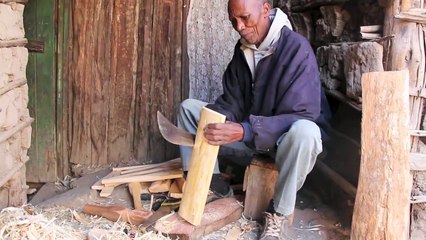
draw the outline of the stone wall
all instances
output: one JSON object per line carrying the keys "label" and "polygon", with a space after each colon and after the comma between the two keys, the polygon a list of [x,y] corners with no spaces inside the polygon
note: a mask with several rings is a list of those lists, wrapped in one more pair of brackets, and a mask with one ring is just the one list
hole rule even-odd
{"label": "stone wall", "polygon": [[27,202],[26,193],[27,188],[25,174],[25,162],[29,160],[27,154],[27,150],[30,146],[31,140],[31,120],[27,106],[28,102],[28,87],[26,81],[26,67],[28,59],[28,51],[24,46],[26,42],[23,21],[23,17],[24,5],[10,0],[0,0],[0,154],[1,158],[0,177],[0,209],[9,206],[19,206]]}

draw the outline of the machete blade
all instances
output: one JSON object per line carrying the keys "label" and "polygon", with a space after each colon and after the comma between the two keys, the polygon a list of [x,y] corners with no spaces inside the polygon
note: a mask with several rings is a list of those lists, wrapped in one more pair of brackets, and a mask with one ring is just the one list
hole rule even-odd
{"label": "machete blade", "polygon": [[193,146],[194,144],[195,139],[195,135],[192,134],[188,132],[178,128],[174,125],[163,115],[158,111],[157,112],[157,119],[160,132],[164,139],[171,143],[178,145],[189,146]]}

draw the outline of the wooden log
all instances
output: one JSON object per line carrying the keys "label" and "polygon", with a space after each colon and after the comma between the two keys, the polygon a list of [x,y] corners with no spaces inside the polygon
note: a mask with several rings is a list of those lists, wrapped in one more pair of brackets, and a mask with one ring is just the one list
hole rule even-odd
{"label": "wooden log", "polygon": [[214,146],[207,143],[203,135],[203,130],[206,125],[210,123],[221,123],[225,122],[226,117],[223,115],[204,107],[201,111],[201,115],[197,130],[195,142],[192,153],[188,174],[186,181],[186,186],[183,195],[179,211],[179,215],[193,225],[198,225],[200,224],[206,201],[213,172],[219,150],[219,146]]}
{"label": "wooden log", "polygon": [[248,166],[245,175],[245,179],[244,184],[246,191],[244,206],[244,216],[257,220],[261,219],[263,217],[263,213],[267,208],[274,194],[276,180],[278,176],[278,172],[275,166],[274,160],[270,158],[254,157],[250,166]]}
{"label": "wooden log", "polygon": [[351,235],[351,240],[366,239],[408,239],[409,233],[409,224],[411,180],[409,161],[409,135],[408,126],[409,106],[408,99],[408,84],[409,76],[408,71],[395,71],[391,72],[374,72],[364,74],[362,78],[363,106],[361,146],[361,162],[358,189],[355,203]]}
{"label": "wooden log", "polygon": [[205,210],[202,216],[202,219],[199,226],[193,226],[185,221],[176,214],[172,214],[158,220],[155,225],[155,230],[174,238],[179,236],[179,239],[195,240],[200,239],[204,236],[212,232],[217,230],[230,223],[238,220],[241,216],[242,208],[235,198],[224,198],[209,203],[205,206]]}

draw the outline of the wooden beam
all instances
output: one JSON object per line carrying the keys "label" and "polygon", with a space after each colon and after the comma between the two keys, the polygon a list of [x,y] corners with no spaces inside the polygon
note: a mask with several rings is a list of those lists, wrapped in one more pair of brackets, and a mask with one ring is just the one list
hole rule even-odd
{"label": "wooden beam", "polygon": [[413,9],[409,9],[411,10],[401,12],[394,17],[396,18],[405,21],[418,23],[422,24],[426,24],[426,9],[414,8]]}
{"label": "wooden beam", "polygon": [[18,79],[11,82],[5,85],[4,87],[0,88],[0,96],[14,89],[22,86],[27,83],[27,81],[24,77],[23,79]]}
{"label": "wooden beam", "polygon": [[103,179],[101,183],[107,186],[110,184],[114,184],[121,183],[119,184],[134,182],[151,182],[166,179],[174,179],[183,177],[183,174],[181,170],[172,170],[174,171],[159,172],[143,175],[129,176],[125,176],[125,175],[112,178],[108,179]]}
{"label": "wooden beam", "polygon": [[211,180],[219,149],[219,146],[215,146],[211,145],[206,142],[203,134],[203,130],[206,125],[210,123],[221,123],[225,122],[226,116],[218,113],[207,108],[203,108],[201,111],[201,115],[197,131],[195,142],[192,153],[188,174],[186,181],[185,189],[183,193],[182,201],[179,210],[179,215],[193,225],[199,225],[203,214]]}
{"label": "wooden beam", "polygon": [[351,236],[351,240],[366,239],[408,239],[409,234],[410,196],[412,180],[410,173],[409,158],[409,110],[408,91],[409,71],[393,71],[391,72],[373,72],[363,74],[362,79],[363,106],[361,146],[361,162],[358,186],[353,216]]}
{"label": "wooden beam", "polygon": [[320,161],[317,161],[315,166],[325,175],[328,177],[338,186],[344,191],[348,194],[354,198],[355,198],[357,190],[355,186],[354,186],[350,183],[343,177],[327,166],[327,165]]}
{"label": "wooden beam", "polygon": [[8,40],[0,40],[0,48],[18,47],[23,47],[28,42],[27,39],[23,38],[24,39]]}
{"label": "wooden beam", "polygon": [[20,131],[26,127],[27,127],[32,123],[34,119],[32,118],[28,118],[23,121],[17,124],[17,125],[10,129],[2,132],[0,134],[0,143],[4,142],[5,141],[11,137],[16,133]]}

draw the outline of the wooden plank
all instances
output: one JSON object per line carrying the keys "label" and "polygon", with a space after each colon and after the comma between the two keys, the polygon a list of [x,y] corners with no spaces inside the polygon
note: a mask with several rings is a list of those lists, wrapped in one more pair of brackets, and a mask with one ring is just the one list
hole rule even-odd
{"label": "wooden plank", "polygon": [[8,40],[0,40],[0,48],[17,47],[21,47],[25,46],[28,42],[27,39],[23,38],[25,39]]}
{"label": "wooden plank", "polygon": [[414,8],[407,11],[401,11],[399,14],[395,15],[395,18],[405,21],[423,24],[426,24],[426,9],[420,8]]}
{"label": "wooden plank", "polygon": [[150,193],[168,192],[170,189],[171,184],[171,180],[169,179],[163,179],[165,180],[161,180],[153,182],[151,185],[148,189]]}
{"label": "wooden plank", "polygon": [[102,178],[101,178],[95,183],[91,186],[91,189],[96,190],[101,190],[105,187],[104,186],[102,183],[102,179],[104,179],[114,177],[119,175],[119,173],[117,172],[111,171],[113,172],[111,172]]}
{"label": "wooden plank", "polygon": [[135,150],[137,159],[149,159],[153,162],[159,162],[165,159],[169,159],[178,155],[178,147],[168,143],[161,137],[156,121],[156,111],[159,110],[164,113],[170,119],[175,119],[175,114],[182,99],[181,91],[182,56],[185,55],[182,51],[182,33],[184,25],[182,23],[182,11],[183,5],[182,0],[172,1],[156,1],[150,0],[144,2],[141,11],[143,24],[140,29],[141,45],[139,62],[138,75],[139,82],[137,87],[136,130]]}
{"label": "wooden plank", "polygon": [[384,235],[386,239],[408,239],[409,233],[409,223],[410,205],[409,198],[411,190],[411,180],[409,161],[409,130],[408,118],[409,114],[408,101],[408,87],[409,75],[408,71],[393,71],[391,72],[373,72],[363,74],[362,79],[363,105],[361,148],[361,163],[357,194],[355,204],[352,224],[351,239],[382,239]]}
{"label": "wooden plank", "polygon": [[426,154],[422,153],[410,153],[410,169],[413,171],[426,171]]}
{"label": "wooden plank", "polygon": [[221,123],[225,122],[226,117],[223,115],[204,107],[201,111],[200,120],[198,124],[195,142],[193,149],[186,181],[186,185],[179,210],[179,215],[193,225],[199,225],[202,217],[208,193],[211,180],[219,149],[219,146],[215,146],[208,144],[205,140],[203,135],[205,126],[210,123]]}
{"label": "wooden plank", "polygon": [[370,25],[366,26],[360,26],[360,32],[367,33],[375,33],[383,30],[383,26],[381,25]]}
{"label": "wooden plank", "polygon": [[99,195],[101,196],[99,197],[109,197],[112,193],[115,187],[113,186],[108,186],[104,187],[101,191]]}
{"label": "wooden plank", "polygon": [[357,190],[355,186],[354,186],[339,174],[334,171],[321,161],[317,161],[315,166],[324,174],[332,180],[338,186],[344,191],[351,196],[355,198]]}
{"label": "wooden plank", "polygon": [[413,204],[415,204],[426,203],[426,196],[412,196],[411,199],[410,203],[411,202]]}
{"label": "wooden plank", "polygon": [[151,182],[159,180],[168,179],[172,179],[179,178],[183,177],[183,174],[181,170],[174,171],[162,172],[144,175],[131,176],[127,177],[124,175],[125,176],[115,177],[117,178],[103,179],[101,183],[107,185],[110,184],[137,182]]}

